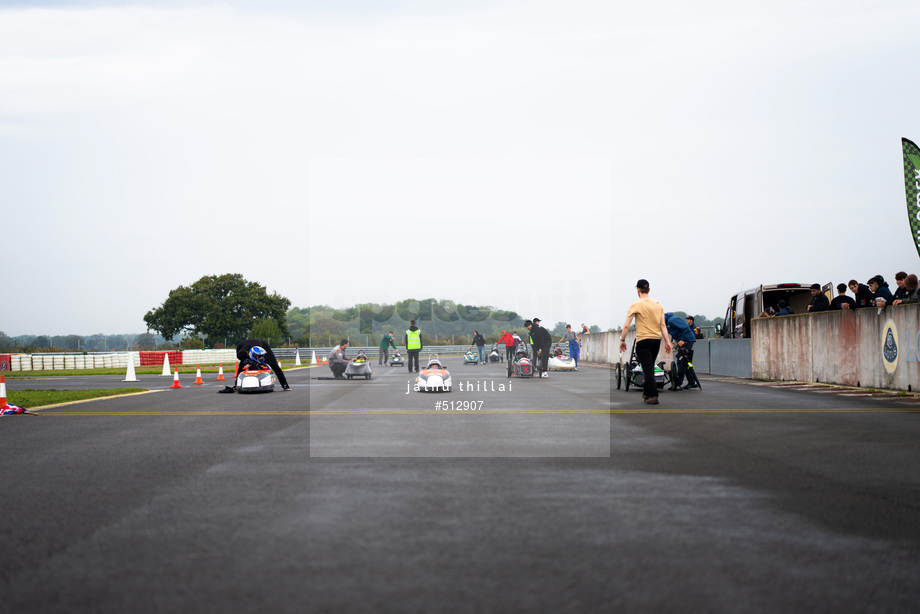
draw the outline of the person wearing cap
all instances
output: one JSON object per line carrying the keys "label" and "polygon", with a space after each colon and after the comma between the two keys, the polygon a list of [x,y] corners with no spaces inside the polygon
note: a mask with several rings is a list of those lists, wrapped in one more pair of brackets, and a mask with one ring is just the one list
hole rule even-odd
{"label": "person wearing cap", "polygon": [[626,352],[626,336],[635,317],[636,325],[636,342],[635,347],[637,360],[641,364],[644,376],[644,387],[643,398],[647,404],[659,404],[657,387],[654,371],[655,362],[663,339],[664,340],[666,352],[670,353],[672,348],[663,309],[659,302],[649,298],[650,286],[647,280],[641,279],[635,284],[639,300],[630,305],[620,336],[620,352]]}
{"label": "person wearing cap", "polygon": [[534,350],[534,358],[535,362],[539,359],[539,365],[540,377],[544,378],[548,377],[548,363],[550,351],[552,343],[551,337],[548,331],[540,325],[541,320],[535,317],[532,322],[530,319],[525,322],[525,326],[530,332],[532,343]]}
{"label": "person wearing cap", "polygon": [[828,298],[821,290],[821,286],[816,283],[811,285],[811,293],[813,298],[807,308],[808,313],[814,313],[822,311],[828,311],[830,307]]}
{"label": "person wearing cap", "polygon": [[892,303],[893,299],[892,293],[890,291],[887,283],[881,275],[877,275],[868,280],[867,284],[869,289],[873,294],[874,301],[877,306],[884,306]]}
{"label": "person wearing cap", "polygon": [[506,351],[505,357],[510,363],[513,359],[514,355],[514,348],[515,344],[514,337],[509,333],[504,329],[501,336],[497,343],[504,344]]}

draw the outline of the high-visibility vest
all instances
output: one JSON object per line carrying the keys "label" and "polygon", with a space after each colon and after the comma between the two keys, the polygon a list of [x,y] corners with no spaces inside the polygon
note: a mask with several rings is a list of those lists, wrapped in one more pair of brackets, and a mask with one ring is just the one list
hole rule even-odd
{"label": "high-visibility vest", "polygon": [[419,330],[412,331],[407,329],[406,333],[407,337],[407,350],[416,350],[421,348],[421,331]]}

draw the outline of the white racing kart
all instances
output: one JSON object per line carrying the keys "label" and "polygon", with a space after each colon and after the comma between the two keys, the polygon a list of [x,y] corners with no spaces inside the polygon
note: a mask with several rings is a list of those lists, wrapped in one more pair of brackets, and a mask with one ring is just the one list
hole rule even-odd
{"label": "white racing kart", "polygon": [[366,354],[362,351],[357,356],[354,360],[347,363],[345,372],[344,373],[345,377],[350,380],[356,377],[364,377],[366,380],[370,380],[373,374],[372,368],[367,358]]}
{"label": "white racing kart", "polygon": [[266,366],[264,369],[258,369],[246,368],[237,375],[236,382],[236,388],[239,393],[250,393],[271,392],[274,390],[276,378],[270,368]]}
{"label": "white racing kart", "polygon": [[442,367],[437,355],[430,355],[428,364],[425,368],[420,370],[417,379],[416,388],[421,392],[450,392],[451,388],[451,376],[448,370]]}
{"label": "white racing kart", "polygon": [[562,350],[557,343],[553,352],[548,361],[548,370],[569,371],[575,370],[576,365],[574,359],[568,356],[565,356]]}

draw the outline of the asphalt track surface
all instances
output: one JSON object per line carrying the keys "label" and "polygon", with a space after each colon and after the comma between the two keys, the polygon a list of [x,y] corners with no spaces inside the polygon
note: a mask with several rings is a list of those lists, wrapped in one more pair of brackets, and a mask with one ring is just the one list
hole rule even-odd
{"label": "asphalt track surface", "polygon": [[[122,383],[116,376],[7,380],[8,388],[147,387],[154,393],[42,409],[39,416],[0,417],[0,440],[4,456],[0,573],[0,612],[916,612],[920,603],[920,404],[911,399],[830,388],[803,389],[703,377],[703,391],[662,392],[660,406],[646,406],[637,391],[616,390],[608,369],[587,367],[541,380],[506,379],[502,365],[462,366],[460,359],[446,359],[456,388],[450,394],[405,393],[414,381],[405,369],[378,367],[371,381],[337,382],[311,379],[330,372],[324,367],[287,372],[293,391],[258,395],[219,395],[211,374],[206,385],[170,390],[171,378],[140,375],[141,383]],[[437,401],[483,402],[480,410],[436,410]],[[461,381],[481,390],[458,390]]]}

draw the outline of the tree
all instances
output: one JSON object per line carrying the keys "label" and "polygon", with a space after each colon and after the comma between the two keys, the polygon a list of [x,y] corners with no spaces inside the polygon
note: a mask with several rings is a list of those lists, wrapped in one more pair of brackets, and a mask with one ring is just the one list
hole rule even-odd
{"label": "tree", "polygon": [[301,343],[301,345],[312,345],[317,346],[329,344],[335,346],[340,340],[346,336],[346,327],[340,322],[330,318],[322,318],[313,322],[308,328],[304,338],[309,338],[309,342]]}
{"label": "tree", "polygon": [[247,338],[257,321],[267,318],[275,320],[280,328],[280,337],[288,334],[286,326],[286,311],[290,306],[290,301],[276,293],[269,295],[265,287],[255,282],[248,282],[239,274],[227,274],[219,276],[206,276],[187,287],[181,286],[171,291],[161,307],[150,311],[143,318],[148,326],[168,339],[182,332],[189,336],[206,337],[210,345],[227,340],[241,340]]}
{"label": "tree", "polygon": [[271,318],[265,318],[258,321],[253,327],[251,335],[253,338],[260,339],[267,341],[269,345],[275,345],[275,341],[280,342],[282,334],[277,321]]}

